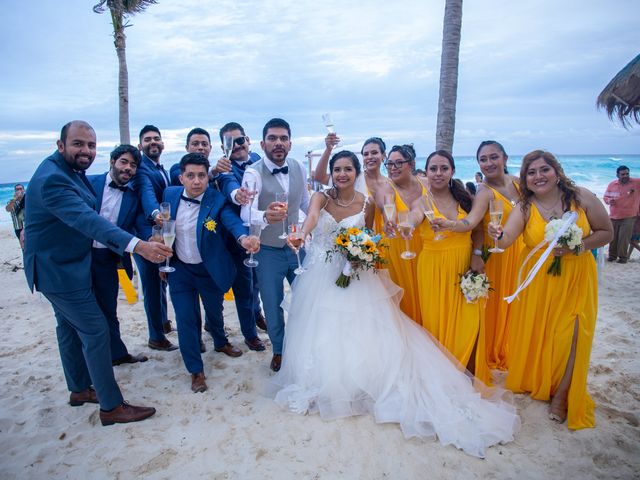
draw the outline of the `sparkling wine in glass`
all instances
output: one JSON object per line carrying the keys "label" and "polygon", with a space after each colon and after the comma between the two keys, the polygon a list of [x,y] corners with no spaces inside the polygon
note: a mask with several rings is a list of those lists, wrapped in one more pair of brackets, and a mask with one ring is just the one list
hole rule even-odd
{"label": "sparkling wine in glass", "polygon": [[[175,240],[175,220],[164,220],[162,230],[163,241],[165,245],[171,248]],[[159,267],[159,271],[167,273],[174,272],[176,268],[169,266],[169,258],[167,258],[164,266]]]}
{"label": "sparkling wine in glass", "polygon": [[[279,207],[286,212],[288,207],[288,194],[284,192],[282,193],[275,193],[275,201],[283,206]],[[286,226],[287,217],[285,216],[282,221],[283,229],[283,233],[277,238],[283,239],[287,239],[288,235],[287,233]]]}
{"label": "sparkling wine in glass", "polygon": [[[322,115],[323,122],[329,134],[334,134],[336,133],[334,123],[332,117],[330,113],[326,113]],[[338,143],[334,146],[338,146],[341,144],[339,143]]]}
{"label": "sparkling wine in glass", "polygon": [[414,226],[410,220],[408,211],[398,212],[398,222],[397,226],[398,230],[405,241],[405,250],[400,254],[401,258],[406,260],[410,260],[416,257],[416,253],[411,250],[409,242],[413,235],[414,230]]}
{"label": "sparkling wine in glass", "polygon": [[[493,226],[497,227],[501,225],[504,208],[504,204],[502,200],[494,198],[490,200],[489,210],[490,218],[490,222]],[[494,247],[490,248],[489,251],[495,253],[499,253],[504,252],[504,249],[499,248],[497,245],[497,239],[494,239]]]}
{"label": "sparkling wine in glass", "polygon": [[[387,222],[395,223],[396,218],[396,213],[395,194],[385,194],[384,197],[383,209],[385,218]],[[392,231],[388,236],[392,238],[396,236]]]}
{"label": "sparkling wine in glass", "polygon": [[230,135],[224,135],[223,138],[223,147],[226,159],[230,159],[230,155],[233,149],[234,143],[234,138]]}
{"label": "sparkling wine in glass", "polygon": [[247,192],[247,196],[249,199],[248,208],[249,206],[249,217],[248,222],[243,223],[244,226],[251,226],[251,222],[252,206],[255,196],[256,192],[256,181],[254,180],[247,179],[243,181],[243,186]]}
{"label": "sparkling wine in glass", "polygon": [[[249,257],[244,260],[243,264],[248,267],[251,268],[257,267],[260,263],[254,259],[254,255],[252,251]],[[250,236],[260,237],[261,231],[262,229],[260,225],[255,225],[251,224],[253,225],[249,225],[249,230]]]}
{"label": "sparkling wine in glass", "polygon": [[307,270],[301,266],[299,252],[303,239],[302,228],[302,224],[290,224],[288,227],[288,239],[290,244],[295,253],[297,258],[298,266],[293,272],[297,275],[304,273]]}
{"label": "sparkling wine in glass", "polygon": [[[420,204],[424,214],[430,223],[436,218],[435,211],[436,211],[434,199],[429,195],[423,195],[420,199]],[[434,239],[436,241],[442,240],[444,238],[439,232],[435,232]]]}
{"label": "sparkling wine in glass", "polygon": [[160,214],[164,222],[165,221],[170,220],[171,212],[171,207],[170,203],[166,202],[162,202],[161,204],[160,202]]}

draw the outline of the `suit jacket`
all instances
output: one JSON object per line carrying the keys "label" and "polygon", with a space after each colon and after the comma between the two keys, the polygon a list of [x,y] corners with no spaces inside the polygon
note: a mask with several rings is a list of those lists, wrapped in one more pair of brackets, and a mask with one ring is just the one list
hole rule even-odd
{"label": "suit jacket", "polygon": [[[208,187],[202,199],[196,225],[197,230],[196,235],[198,249],[204,265],[210,275],[220,290],[227,292],[235,279],[236,269],[224,242],[223,227],[236,239],[243,235],[248,235],[248,228],[242,225],[242,221],[225,200],[223,196],[213,188]],[[184,187],[170,187],[165,190],[164,201],[171,203],[171,218],[175,220],[180,202],[180,198],[184,191]],[[215,231],[207,230],[204,223],[209,220],[213,220],[217,223]]]}
{"label": "suit jacket", "polygon": [[159,204],[162,200],[163,195],[166,185],[163,174],[153,161],[144,155],[142,155],[142,161],[132,182],[135,189],[138,193],[142,207],[139,212],[136,219],[136,231],[142,239],[147,240],[151,235],[151,228],[154,224],[152,216],[153,211],[159,209]]}
{"label": "suit jacket", "polygon": [[[139,203],[140,205],[138,194],[133,188],[133,183],[130,182],[126,191],[124,191],[121,204],[116,223],[117,226],[127,232],[132,233],[135,231],[135,224],[138,213]],[[96,175],[88,175],[87,178],[91,184],[96,194],[96,211],[99,213],[101,209],[105,183],[108,173],[108,172]],[[132,278],[133,272],[130,255],[126,254],[121,257],[123,266],[129,278]]]}
{"label": "suit jacket", "polygon": [[35,172],[29,183],[29,194],[26,198],[26,216],[24,266],[28,284],[31,290],[36,289],[45,293],[64,293],[91,288],[91,247],[94,239],[105,245],[122,256],[133,236],[114,225],[96,212],[96,200],[95,193],[88,180],[71,169],[60,153],[57,151],[42,162]]}

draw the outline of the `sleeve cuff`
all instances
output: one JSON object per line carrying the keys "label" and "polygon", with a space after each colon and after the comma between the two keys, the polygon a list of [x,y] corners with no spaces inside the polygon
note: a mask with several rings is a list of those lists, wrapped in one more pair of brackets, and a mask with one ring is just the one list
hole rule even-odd
{"label": "sleeve cuff", "polygon": [[140,240],[139,238],[135,237],[133,237],[125,249],[125,252],[132,253],[133,253],[136,246]]}

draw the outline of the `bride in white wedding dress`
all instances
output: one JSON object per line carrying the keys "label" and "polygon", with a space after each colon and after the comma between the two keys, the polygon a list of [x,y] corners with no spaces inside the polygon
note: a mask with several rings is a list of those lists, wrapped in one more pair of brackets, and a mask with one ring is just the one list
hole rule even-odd
{"label": "bride in white wedding dress", "polygon": [[307,218],[303,226],[305,234],[314,233],[303,264],[308,270],[297,277],[292,287],[292,292],[283,304],[288,313],[281,370],[270,380],[269,393],[279,405],[298,414],[319,413],[324,420],[370,413],[378,423],[397,422],[407,438],[437,439],[444,445],[451,444],[473,456],[484,457],[485,447],[511,441],[521,422],[513,406],[501,400],[495,389],[491,398],[483,398],[474,385],[474,379],[441,348],[423,328],[403,314],[397,305],[403,291],[390,281],[386,270],[359,272],[360,280],[353,279],[346,289],[334,285],[346,261],[341,255],[334,255],[331,261],[325,262],[325,252],[332,248],[338,227],[371,226],[374,206],[353,188],[360,169],[359,161],[352,152],[341,151],[331,159],[330,166],[334,187],[327,194],[319,192],[312,197]]}

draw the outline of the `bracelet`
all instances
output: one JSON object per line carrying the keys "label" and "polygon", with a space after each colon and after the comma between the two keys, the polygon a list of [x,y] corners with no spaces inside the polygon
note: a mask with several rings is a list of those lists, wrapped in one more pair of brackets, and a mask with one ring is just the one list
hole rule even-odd
{"label": "bracelet", "polygon": [[478,249],[474,249],[472,252],[473,255],[476,256],[480,256],[481,258],[482,254],[482,250]]}

